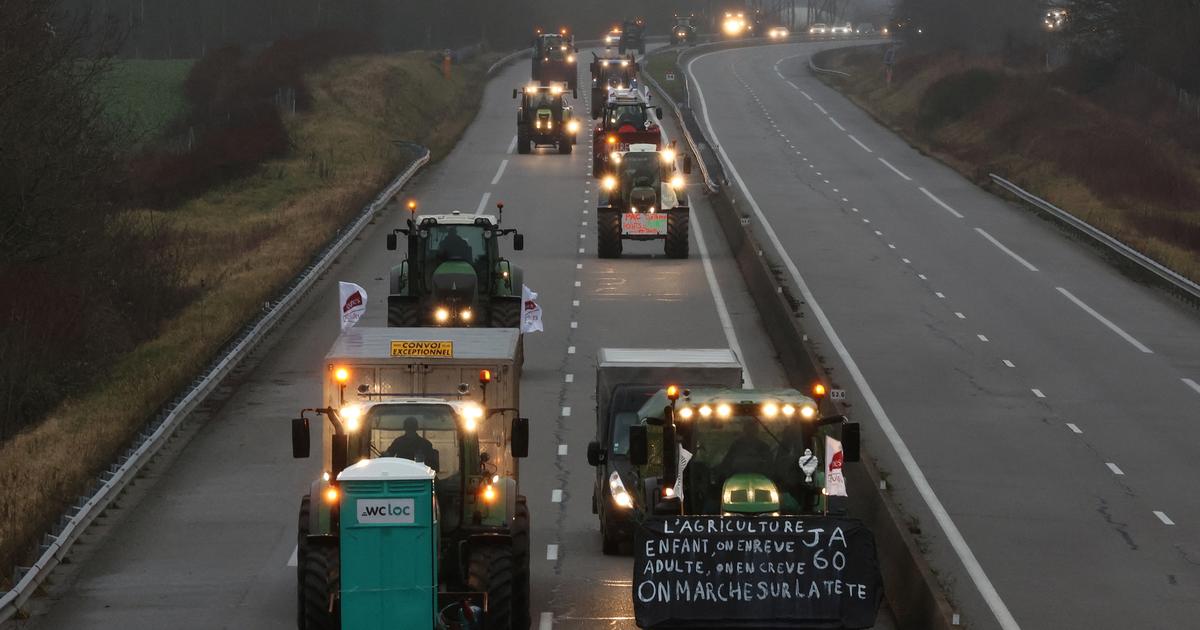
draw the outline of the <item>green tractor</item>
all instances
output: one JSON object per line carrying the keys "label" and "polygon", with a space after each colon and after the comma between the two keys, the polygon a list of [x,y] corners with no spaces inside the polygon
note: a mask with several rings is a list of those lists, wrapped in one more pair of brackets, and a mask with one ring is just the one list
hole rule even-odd
{"label": "green tractor", "polygon": [[416,216],[414,203],[410,203],[410,217],[405,228],[396,229],[387,236],[387,249],[395,251],[398,246],[398,234],[407,237],[407,258],[391,269],[388,303],[388,325],[395,327],[440,326],[519,328],[522,311],[522,270],[500,255],[499,237],[513,234],[513,250],[520,251],[524,248],[524,237],[514,229],[501,227],[503,204],[497,204],[498,215],[466,215],[456,211],[450,214]]}
{"label": "green tractor", "polygon": [[566,104],[564,84],[560,83],[541,85],[535,83],[523,88],[513,90],[513,99],[521,98],[517,114],[517,153],[528,154],[534,146],[555,146],[559,154],[570,154],[577,141],[581,123],[573,116],[573,108]]}
{"label": "green tractor", "polygon": [[[303,410],[291,427],[294,458],[309,458],[311,433],[322,436],[323,473],[313,481],[300,503],[296,551],[299,630],[380,630],[403,627],[418,630],[528,630],[530,623],[530,513],[519,486],[519,459],[528,455],[529,420],[518,416],[520,349],[518,334],[510,330],[434,332],[429,329],[399,330],[391,328],[365,328],[342,334],[326,358],[325,407]],[[396,343],[412,350],[446,343],[452,350],[433,359],[420,352],[396,351]],[[478,384],[446,385],[478,372]]]}
{"label": "green tractor", "polygon": [[616,258],[622,254],[624,240],[663,240],[666,255],[671,258],[687,258],[689,249],[689,225],[690,213],[684,175],[691,172],[690,156],[682,157],[682,167],[677,170],[674,146],[661,149],[652,144],[633,144],[628,151],[612,151],[608,157],[611,173],[603,177],[601,184],[602,191],[597,208],[598,255],[602,258]]}

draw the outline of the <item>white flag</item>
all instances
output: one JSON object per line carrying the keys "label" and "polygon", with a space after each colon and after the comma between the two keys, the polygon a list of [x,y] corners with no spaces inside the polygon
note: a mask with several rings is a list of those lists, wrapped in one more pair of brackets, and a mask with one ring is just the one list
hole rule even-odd
{"label": "white flag", "polygon": [[355,325],[366,311],[367,295],[365,289],[355,283],[339,282],[341,330],[344,332]]}
{"label": "white flag", "polygon": [[520,329],[522,333],[544,331],[542,320],[542,310],[540,306],[537,302],[538,294],[529,289],[526,285],[522,285],[522,295],[523,306]]}
{"label": "white flag", "polygon": [[674,488],[675,496],[682,501],[683,485],[683,475],[686,467],[694,455],[681,446],[678,448],[678,461],[677,476]]}
{"label": "white flag", "polygon": [[848,496],[843,473],[844,456],[841,442],[829,436],[826,436],[825,447],[825,487],[827,496]]}

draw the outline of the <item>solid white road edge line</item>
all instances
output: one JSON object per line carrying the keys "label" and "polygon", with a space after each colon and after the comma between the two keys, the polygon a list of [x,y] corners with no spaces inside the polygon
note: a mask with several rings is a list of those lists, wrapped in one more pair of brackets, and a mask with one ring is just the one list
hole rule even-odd
{"label": "solid white road edge line", "polygon": [[1057,287],[1057,290],[1083,310],[1106,326],[1115,333],[1120,336],[1140,351],[1147,354],[1153,354],[1152,350],[1130,335],[1118,326],[1100,314],[1063,287]]}
{"label": "solid white road edge line", "polygon": [[1189,378],[1181,378],[1182,382],[1198,393],[1200,393],[1200,383],[1198,383],[1194,380]]}
{"label": "solid white road edge line", "polygon": [[687,73],[696,89],[705,126],[722,159],[745,195],[780,258],[785,264],[798,288],[862,394],[882,430],[913,481],[914,485],[934,516],[992,613],[1003,630],[1019,630],[1019,626],[996,590],[958,528],[933,490],[911,452],[886,413],[866,379],[816,300],[795,264],[786,253],[780,240],[725,151],[712,126],[702,89],[693,72],[692,65],[698,60],[715,53],[707,53],[689,60],[687,67]]}
{"label": "solid white road edge line", "polygon": [[291,554],[286,566],[291,567],[296,567],[298,563],[298,546],[295,546]]}
{"label": "solid white road edge line", "polygon": [[559,545],[555,544],[548,544],[547,546],[546,559],[552,561],[558,559],[558,553]]}
{"label": "solid white road edge line", "polygon": [[956,217],[960,219],[964,218],[964,215],[963,215],[937,197],[925,188],[920,186],[919,190],[941,207],[949,212]]}
{"label": "solid white road edge line", "polygon": [[907,181],[913,181],[912,178],[907,175],[898,169],[889,162],[883,158],[879,156],[879,161],[901,177]]}
{"label": "solid white road edge line", "polygon": [[495,175],[492,181],[491,180],[491,185],[496,185],[500,180],[504,173],[509,161],[508,159],[504,159],[500,164],[498,170]]}
{"label": "solid white road edge line", "polygon": [[482,214],[485,209],[490,198],[491,194],[490,192],[485,192],[482,197],[475,213],[477,215]]}
{"label": "solid white road edge line", "polygon": [[981,228],[976,228],[974,230],[1003,252],[1011,257],[1029,270],[1035,272],[1039,269],[1033,265]]}

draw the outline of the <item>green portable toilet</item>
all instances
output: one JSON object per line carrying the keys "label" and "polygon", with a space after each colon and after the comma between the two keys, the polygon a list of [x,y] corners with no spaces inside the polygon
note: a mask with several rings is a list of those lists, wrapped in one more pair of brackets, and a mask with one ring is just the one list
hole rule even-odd
{"label": "green portable toilet", "polygon": [[437,566],[438,526],[434,501],[434,471],[423,464],[400,458],[379,458],[361,461],[338,474],[343,494],[340,525],[342,627],[348,630],[393,630],[397,628],[425,629],[434,627],[438,590]]}

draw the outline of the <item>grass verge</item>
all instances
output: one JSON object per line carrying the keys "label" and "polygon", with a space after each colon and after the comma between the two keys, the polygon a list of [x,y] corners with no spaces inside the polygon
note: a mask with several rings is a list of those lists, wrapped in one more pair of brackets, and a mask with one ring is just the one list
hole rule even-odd
{"label": "grass verge", "polygon": [[[677,104],[685,102],[687,98],[686,89],[684,85],[685,78],[677,65],[679,50],[667,50],[650,54],[646,57],[644,71],[648,73],[668,94]],[[667,73],[673,74],[675,80],[667,80]]]}
{"label": "grass verge", "polygon": [[102,87],[109,116],[129,128],[131,144],[135,146],[154,141],[163,135],[174,121],[184,118],[187,112],[188,106],[182,92],[184,82],[194,60],[116,60]]}
{"label": "grass verge", "polygon": [[839,49],[818,55],[817,65],[850,73],[850,79],[820,77],[919,149],[940,159],[980,185],[990,186],[989,173],[1002,175],[1192,280],[1200,280],[1200,123],[1130,75],[1118,71],[1105,74],[1101,82],[1083,65],[1049,73],[1002,64],[998,59],[947,52],[900,57],[893,86],[884,84],[880,48]]}
{"label": "grass verge", "polygon": [[126,219],[161,224],[178,249],[186,277],[198,298],[162,327],[159,335],[118,360],[87,392],[66,402],[41,424],[0,445],[0,569],[0,585],[9,584],[8,567],[27,563],[34,555],[38,538],[130,440],[155,410],[190,381],[220,347],[293,277],[337,230],[412,159],[394,141],[411,141],[430,147],[434,160],[447,155],[476,114],[488,59],[460,66],[448,82],[424,53],[395,56],[366,56],[338,59],[306,78],[315,100],[310,111],[286,121],[294,147],[286,158],[266,162],[254,175],[226,184],[168,211],[134,210]]}

